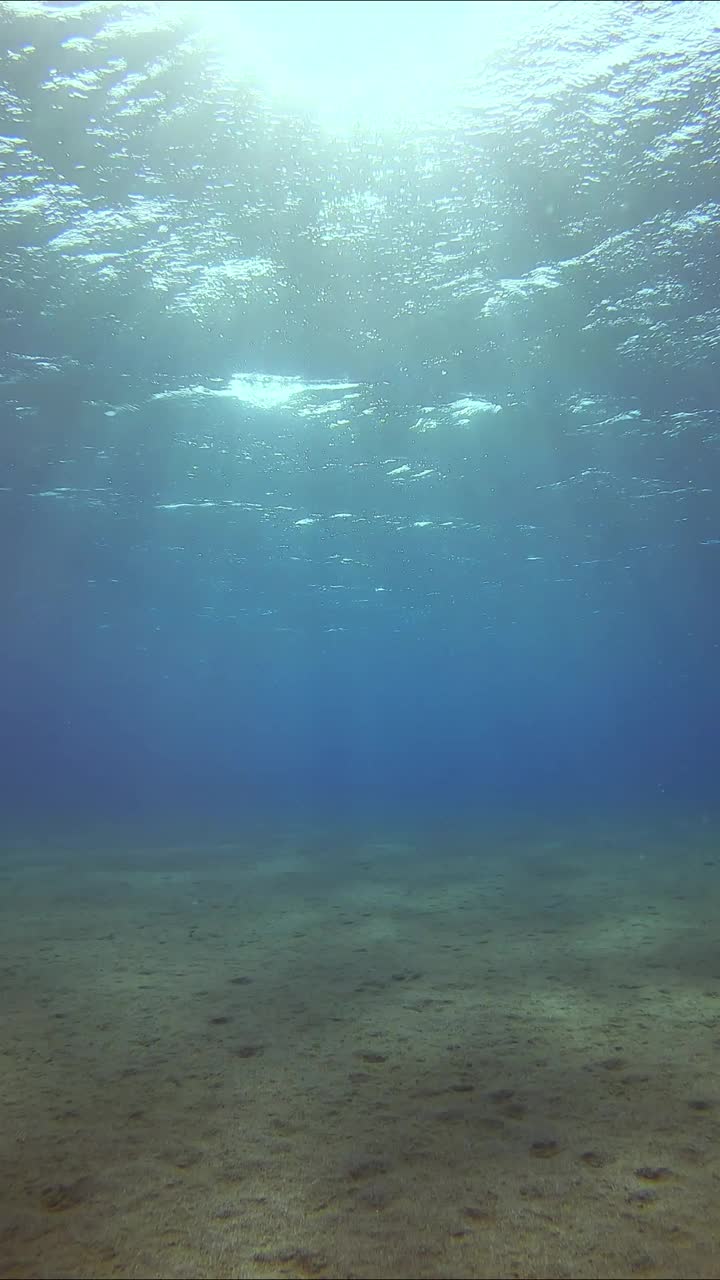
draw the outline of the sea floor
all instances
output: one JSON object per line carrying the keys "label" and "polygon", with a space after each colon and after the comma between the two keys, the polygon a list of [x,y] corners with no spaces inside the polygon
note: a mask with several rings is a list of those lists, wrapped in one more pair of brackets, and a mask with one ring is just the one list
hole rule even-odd
{"label": "sea floor", "polygon": [[602,831],[577,823],[573,829],[508,835],[479,831],[417,840],[293,831],[204,848],[16,849],[0,856],[0,1274],[5,1280],[35,1277],[301,1277],[368,1278],[641,1277],[716,1278],[720,1273],[720,854],[716,832],[700,827],[654,835],[638,826]]}

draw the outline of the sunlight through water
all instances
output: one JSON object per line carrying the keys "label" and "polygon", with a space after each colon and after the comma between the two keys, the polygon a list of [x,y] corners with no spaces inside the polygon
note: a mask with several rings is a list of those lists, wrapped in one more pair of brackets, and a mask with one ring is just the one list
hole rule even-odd
{"label": "sunlight through water", "polygon": [[540,23],[555,6],[538,0],[422,0],[417,3],[394,0],[348,0],[340,5],[321,0],[268,0],[260,3],[233,3],[204,0],[179,6],[211,41],[217,41],[221,60],[230,75],[249,76],[281,104],[306,110],[330,131],[345,132],[356,126],[380,128],[446,113],[460,96],[465,80],[493,53]]}

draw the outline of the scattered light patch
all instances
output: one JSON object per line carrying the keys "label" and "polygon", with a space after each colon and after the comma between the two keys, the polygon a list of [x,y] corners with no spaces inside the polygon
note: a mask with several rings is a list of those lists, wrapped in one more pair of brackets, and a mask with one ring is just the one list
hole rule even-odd
{"label": "scattered light patch", "polygon": [[[374,192],[355,193],[343,198],[326,201],[321,208],[313,235],[320,243],[335,244],[341,241],[362,247],[370,235],[378,229],[387,210],[387,200],[375,193]],[[376,336],[371,332],[365,336]]]}
{"label": "scattered light patch", "polygon": [[[314,417],[328,415],[341,411],[347,401],[358,398],[358,393],[346,396],[339,400],[337,399],[321,404],[304,406],[298,410],[298,416],[305,417]],[[345,420],[342,420],[333,425],[345,425]]]}
{"label": "scattered light patch", "polygon": [[689,427],[696,424],[700,425],[703,420],[703,416],[697,412],[683,412],[674,413],[669,415],[670,426],[663,429],[662,434],[666,436],[676,437],[684,430]]}
{"label": "scattered light patch", "polygon": [[234,376],[225,390],[215,393],[236,399],[255,408],[270,410],[289,404],[294,398],[305,393],[309,389],[300,377],[279,377],[251,374]]}
{"label": "scattered light patch", "polygon": [[[190,287],[177,294],[171,308],[177,311],[187,310],[197,315],[204,307],[216,305],[229,295],[235,300],[246,296],[250,285],[259,280],[266,280],[275,274],[275,266],[269,259],[254,258],[250,259],[230,259],[220,263],[199,267],[194,274],[194,280]],[[156,276],[156,284],[163,291],[168,289],[167,273],[161,272]]]}
{"label": "scattered light patch", "polygon": [[519,299],[525,301],[537,294],[553,290],[562,285],[562,269],[572,264],[573,260],[568,260],[557,267],[541,266],[532,270],[519,279],[499,279],[495,292],[487,300],[481,310],[481,316],[490,317],[500,310],[504,305]]}
{"label": "scattered light patch", "polygon": [[427,520],[422,521],[414,521],[412,527],[417,528],[424,528],[432,526],[434,522]]}
{"label": "scattered light patch", "polygon": [[83,53],[89,52],[93,46],[93,42],[88,38],[77,36],[70,37],[61,42],[61,47]]}
{"label": "scattered light patch", "polygon": [[42,213],[49,217],[52,211],[54,199],[52,191],[48,189],[34,196],[12,198],[4,201],[2,207],[2,221],[10,223],[15,222],[22,218],[35,213]]}
{"label": "scattered light patch", "polygon": [[[580,484],[588,480],[596,486],[618,490],[621,486],[617,478],[607,471],[596,468],[586,468],[579,473],[571,475],[563,479],[545,484],[535,486],[536,490],[560,490],[574,484]],[[642,483],[655,483],[651,481]]]}
{"label": "scattered light patch", "polygon": [[260,258],[252,258],[250,259],[230,259],[213,266],[204,269],[206,275],[215,276],[233,281],[244,281],[259,275],[266,275],[271,273],[274,265],[269,260]]}
{"label": "scattered light patch", "polygon": [[539,556],[531,555],[526,557],[526,560],[530,562],[542,561],[544,558]]}
{"label": "scattered light patch", "polygon": [[[664,496],[682,496],[688,494],[695,496],[709,494],[713,490],[705,488],[697,488],[692,485],[671,489],[657,489],[651,493],[643,493],[635,495],[637,500],[644,499],[649,499]],[[641,482],[651,484],[653,481]]]}
{"label": "scattered light patch", "polygon": [[[354,390],[361,384],[316,381],[307,382],[297,376],[280,376],[256,374],[236,374],[225,387],[208,387],[202,384],[155,393],[151,398],[155,400],[209,397],[230,398],[260,410],[272,410],[286,407],[300,397],[309,397],[327,391]],[[305,417],[308,411],[303,409],[299,412]]]}
{"label": "scattered light patch", "polygon": [[119,253],[112,252],[98,253],[90,253],[78,255],[79,259],[90,265],[104,265],[108,260],[115,259],[122,259],[123,255]]}
{"label": "scattered light patch", "polygon": [[338,512],[340,513],[335,513],[329,518],[334,519],[352,519],[353,517],[352,513],[344,512]]}
{"label": "scattered light patch", "polygon": [[570,397],[566,404],[566,412],[573,417],[581,417],[595,429],[618,424],[628,421],[640,419],[642,415],[639,409],[624,409],[613,404],[609,398],[601,397],[578,396]]}
{"label": "scattered light patch", "polygon": [[45,356],[13,353],[11,358],[24,365],[30,365],[33,371],[38,371],[42,373],[61,373],[69,368],[78,367],[78,361],[66,357],[54,358],[49,358]]}
{"label": "scattered light patch", "polygon": [[61,75],[55,69],[50,73],[50,77],[41,87],[47,91],[67,90],[70,97],[86,97],[92,90],[100,87],[103,82],[103,77],[109,73],[104,68],[97,68],[91,70],[87,69],[77,72],[73,75]]}
{"label": "scattered light patch", "polygon": [[216,396],[224,393],[208,388],[201,384],[196,386],[177,388],[169,391],[165,391],[154,393],[151,398],[153,401],[157,400],[176,399],[187,399],[198,398],[206,396]]}
{"label": "scattered light patch", "polygon": [[619,413],[607,419],[602,420],[598,423],[598,427],[615,426],[623,423],[641,419],[642,417],[640,410],[632,410]]}
{"label": "scattered light patch", "polygon": [[184,502],[160,504],[156,504],[156,509],[167,510],[175,510],[183,508],[208,508],[217,506],[216,502],[208,500],[204,500],[196,502]]}
{"label": "scattered light patch", "polygon": [[496,414],[502,411],[502,406],[493,402],[481,398],[465,397],[452,403],[447,407],[460,426],[470,422],[472,417],[482,414]]}
{"label": "scattered light patch", "polygon": [[103,416],[108,417],[114,417],[122,413],[137,413],[139,410],[139,406],[131,403],[112,405],[107,402],[91,400],[86,403],[95,408],[102,408]]}
{"label": "scattered light patch", "polygon": [[[123,258],[128,234],[139,229],[154,227],[168,217],[171,210],[169,203],[145,198],[132,200],[120,208],[91,209],[83,208],[75,223],[51,238],[47,243],[50,249],[66,254],[70,250],[89,248],[89,254],[77,254],[78,259],[85,260],[89,257]],[[107,247],[117,242],[121,249],[117,252]]]}
{"label": "scattered light patch", "polygon": [[720,208],[715,202],[711,202],[707,205],[701,206],[675,221],[675,229],[681,232],[693,234],[699,229],[710,229],[716,227]]}
{"label": "scattered light patch", "polygon": [[[74,497],[79,498],[85,505],[99,507],[103,505],[106,500],[96,495],[109,493],[106,486],[83,487],[65,486],[59,486],[54,489],[34,492],[27,496],[34,498],[49,498],[63,500]],[[60,458],[59,462],[65,461]]]}
{"label": "scattered light patch", "polygon": [[473,418],[483,414],[496,415],[502,411],[502,406],[492,401],[477,397],[463,397],[447,405],[433,408],[423,407],[420,416],[410,429],[420,433],[435,430],[445,422],[458,426],[465,427],[470,425]]}
{"label": "scattered light patch", "polygon": [[595,398],[587,397],[573,397],[569,403],[569,412],[573,415],[586,415],[590,412],[596,410],[600,412],[604,412],[604,407],[603,402]]}

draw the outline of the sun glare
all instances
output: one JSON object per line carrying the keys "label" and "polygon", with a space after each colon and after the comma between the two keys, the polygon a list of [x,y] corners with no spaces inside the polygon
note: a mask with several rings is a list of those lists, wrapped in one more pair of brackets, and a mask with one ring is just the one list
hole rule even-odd
{"label": "sun glare", "polygon": [[308,112],[327,128],[345,131],[357,125],[376,126],[428,118],[451,109],[462,93],[463,84],[497,49],[546,16],[550,5],[542,0],[259,0],[203,0],[180,7],[215,47],[227,74],[250,78],[281,104]]}

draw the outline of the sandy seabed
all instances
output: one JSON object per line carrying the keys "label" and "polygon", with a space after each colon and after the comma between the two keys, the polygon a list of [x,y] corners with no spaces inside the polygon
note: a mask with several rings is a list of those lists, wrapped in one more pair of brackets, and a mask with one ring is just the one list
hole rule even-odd
{"label": "sandy seabed", "polygon": [[5,1279],[110,1277],[289,1278],[719,1277],[720,1265],[720,846],[708,825],[659,835],[635,826],[594,831],[578,823],[573,830],[504,835],[480,831],[422,840],[297,832],[249,837],[206,848],[12,848],[0,855],[0,1275]]}

